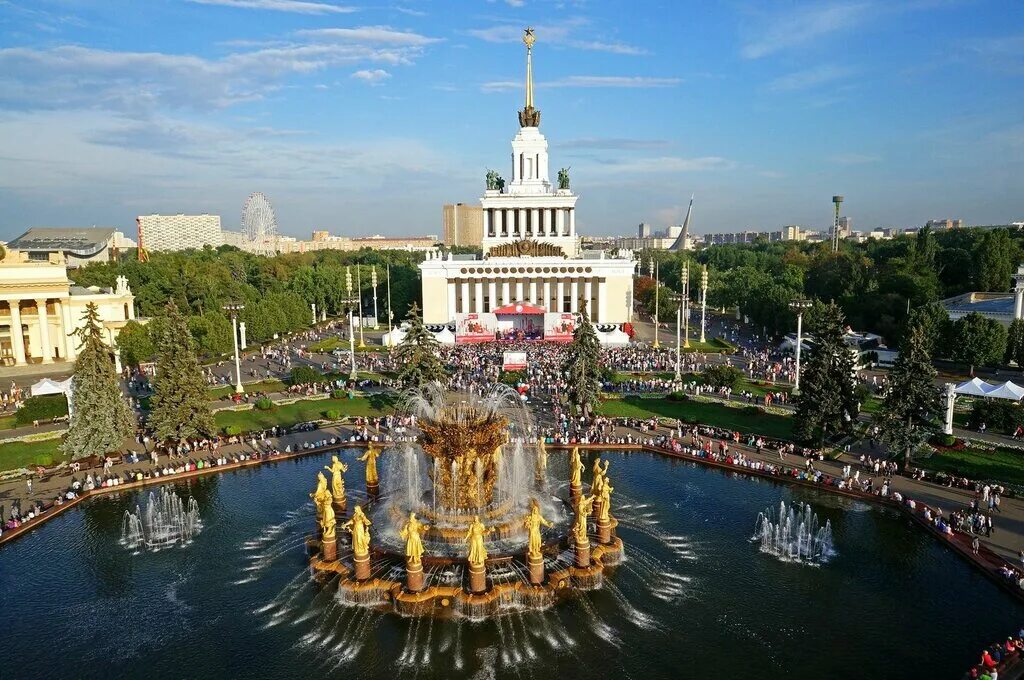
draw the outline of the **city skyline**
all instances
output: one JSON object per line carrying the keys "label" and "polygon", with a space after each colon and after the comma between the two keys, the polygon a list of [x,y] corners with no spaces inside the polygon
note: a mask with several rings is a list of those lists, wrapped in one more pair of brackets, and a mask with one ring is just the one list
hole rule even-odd
{"label": "city skyline", "polygon": [[869,1],[790,5],[642,3],[638,11],[588,2],[406,2],[383,8],[296,0],[159,0],[144,5],[46,0],[0,2],[0,134],[5,141],[0,186],[6,217],[0,237],[8,240],[32,226],[108,225],[131,232],[137,214],[218,213],[226,229],[238,229],[242,203],[255,190],[271,197],[284,235],[301,237],[318,228],[342,235],[440,233],[443,203],[478,204],[488,168],[508,176],[509,139],[514,132],[523,89],[522,27],[536,27],[534,66],[543,133],[551,140],[551,167],[572,167],[573,189],[587,199],[577,219],[581,236],[629,235],[641,221],[658,227],[681,222],[690,194],[697,195],[693,233],[777,229],[786,223],[826,229],[831,217],[830,195],[843,192],[857,228],[922,225],[934,217],[961,217],[969,224],[1006,223],[1022,219],[1019,175],[1024,168],[1024,128],[1019,121],[1024,44],[1024,11],[1018,3],[921,0],[892,7]]}

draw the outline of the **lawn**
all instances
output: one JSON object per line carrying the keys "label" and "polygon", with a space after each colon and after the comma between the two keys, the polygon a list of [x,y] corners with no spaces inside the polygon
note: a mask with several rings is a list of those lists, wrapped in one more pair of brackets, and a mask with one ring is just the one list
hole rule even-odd
{"label": "lawn", "polygon": [[373,416],[385,414],[393,410],[394,406],[393,396],[385,395],[374,395],[370,397],[359,397],[352,399],[334,399],[302,400],[265,411],[255,409],[238,411],[232,410],[219,411],[215,415],[216,426],[222,431],[227,426],[237,426],[243,431],[264,429],[275,426],[287,427],[302,422],[317,420],[325,417],[326,412],[336,410],[343,416]]}
{"label": "lawn", "polygon": [[9,470],[23,468],[31,469],[38,465],[52,466],[69,458],[58,449],[63,439],[60,437],[34,442],[11,442],[0,445],[0,470]]}
{"label": "lawn", "polygon": [[780,439],[792,439],[792,421],[790,417],[764,413],[749,413],[743,408],[734,408],[715,403],[692,401],[674,401],[666,399],[653,399],[628,398],[619,400],[609,400],[602,402],[598,409],[599,414],[614,417],[626,417],[649,418],[653,416],[678,419],[691,423],[699,423],[726,428],[744,433],[754,433]]}
{"label": "lawn", "polygon": [[1024,452],[1001,448],[991,451],[982,451],[968,448],[962,451],[942,450],[927,458],[915,458],[914,465],[936,472],[944,472],[974,480],[989,480],[1024,488]]}
{"label": "lawn", "polygon": [[[691,352],[712,353],[724,353],[728,354],[736,351],[736,347],[718,336],[708,341],[703,343],[697,340],[691,339],[688,347],[681,348],[681,351],[685,353]],[[674,346],[674,335],[664,344]]]}
{"label": "lawn", "polygon": [[[734,389],[733,393],[745,392],[749,391],[758,397],[762,397],[769,392],[789,392],[792,388],[788,385],[767,383],[761,384],[741,377]],[[671,380],[675,374],[671,372],[649,372],[645,373],[625,372],[617,372],[612,375],[612,382],[617,384],[633,380],[645,380],[656,379]],[[691,373],[685,373],[681,376],[683,383],[695,382],[705,384],[703,374]]]}
{"label": "lawn", "polygon": [[[247,393],[260,392],[270,393],[287,391],[288,385],[279,380],[271,379],[248,384],[242,383]],[[216,387],[209,390],[211,400],[220,399],[235,393],[235,389],[233,385],[227,385]]]}

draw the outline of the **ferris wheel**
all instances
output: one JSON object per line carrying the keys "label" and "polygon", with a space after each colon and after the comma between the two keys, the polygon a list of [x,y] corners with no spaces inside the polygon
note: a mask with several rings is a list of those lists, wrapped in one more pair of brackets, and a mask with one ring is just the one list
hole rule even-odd
{"label": "ferris wheel", "polygon": [[276,250],[278,233],[276,219],[273,208],[268,198],[261,192],[254,192],[247,198],[242,210],[241,226],[245,239],[247,250],[260,255],[273,255]]}

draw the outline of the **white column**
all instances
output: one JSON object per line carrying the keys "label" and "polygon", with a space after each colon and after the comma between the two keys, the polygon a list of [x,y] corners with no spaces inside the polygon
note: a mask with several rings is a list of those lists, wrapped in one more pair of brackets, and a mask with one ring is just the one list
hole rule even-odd
{"label": "white column", "polygon": [[598,281],[597,308],[597,316],[596,321],[603,323],[605,323],[607,318],[606,306],[607,288],[606,279],[600,278]]}
{"label": "white column", "polygon": [[523,301],[524,297],[524,285],[522,279],[517,279],[515,283],[515,301]]}
{"label": "white column", "polygon": [[494,209],[494,229],[493,236],[497,237],[501,235],[501,231],[504,223],[503,220],[504,209]]}
{"label": "white column", "polygon": [[489,282],[489,311],[493,311],[498,306],[497,291],[497,282],[492,278]]}
{"label": "white column", "polygon": [[540,210],[536,208],[531,209],[532,234],[533,238],[542,235]]}
{"label": "white column", "polygon": [[1024,287],[1018,287],[1014,289],[1014,319],[1021,319],[1024,311]]}
{"label": "white column", "polygon": [[552,226],[552,218],[551,209],[545,208],[543,212],[542,232],[544,236],[550,235]]}
{"label": "white column", "polygon": [[19,300],[9,300],[10,309],[12,350],[14,354],[15,365],[24,365],[26,361],[24,342],[22,330]]}
{"label": "white column", "polygon": [[565,219],[565,213],[564,209],[558,208],[555,211],[556,223],[555,236],[561,236],[563,232]]}
{"label": "white column", "polygon": [[470,285],[468,280],[463,280],[461,283],[461,291],[460,308],[463,314],[470,311]]}
{"label": "white column", "polygon": [[510,287],[510,280],[505,278],[502,282],[502,304],[505,305],[509,304],[511,302]]}
{"label": "white column", "polygon": [[45,298],[42,300],[36,300],[38,318],[40,326],[40,338],[42,363],[48,364],[53,362],[53,349],[50,343],[49,324]]}
{"label": "white column", "polygon": [[584,287],[585,309],[589,318],[593,321],[592,294],[592,283],[589,278],[584,281]]}
{"label": "white column", "polygon": [[71,335],[73,328],[71,317],[71,308],[70,301],[59,300],[57,310],[58,314],[62,320],[62,333],[64,337],[65,349],[65,360],[70,361],[76,360],[77,352],[77,336]]}
{"label": "white column", "polygon": [[[491,209],[483,209],[483,232],[485,236],[489,236],[491,234],[490,230],[491,224]],[[458,222],[457,218],[458,210],[458,206],[455,206],[453,213],[453,220],[455,226],[453,236],[453,244],[457,243],[458,239]]]}
{"label": "white column", "polygon": [[518,226],[517,235],[520,239],[525,237],[526,221],[526,211],[525,207],[518,210]]}
{"label": "white column", "polygon": [[551,303],[551,284],[549,279],[545,279],[543,283],[543,289],[544,301],[543,305],[548,312],[553,311]]}
{"label": "white column", "polygon": [[564,311],[564,279],[558,279],[556,287],[556,295],[557,297],[554,311],[560,313]]}
{"label": "white column", "polygon": [[943,433],[949,435],[953,435],[953,425],[954,407],[956,395],[955,390],[955,384],[951,383],[945,383],[945,395],[946,403],[944,424]]}
{"label": "white column", "polygon": [[475,309],[476,313],[484,313],[483,304],[483,282],[478,280],[475,284]]}
{"label": "white column", "polygon": [[240,321],[239,324],[240,344],[240,348],[244,350],[247,346],[247,329],[245,321]]}
{"label": "white column", "polygon": [[531,304],[536,305],[537,303],[537,282],[535,279],[531,279],[529,283],[529,299]]}
{"label": "white column", "polygon": [[578,297],[579,291],[578,286],[578,282],[575,278],[571,281],[570,290],[570,311],[574,313],[579,312],[578,303]]}
{"label": "white column", "polygon": [[456,302],[456,283],[452,281],[447,282],[448,306],[448,319],[450,320],[454,319],[457,307]]}
{"label": "white column", "polygon": [[568,210],[569,216],[569,236],[575,236],[575,210],[571,208]]}

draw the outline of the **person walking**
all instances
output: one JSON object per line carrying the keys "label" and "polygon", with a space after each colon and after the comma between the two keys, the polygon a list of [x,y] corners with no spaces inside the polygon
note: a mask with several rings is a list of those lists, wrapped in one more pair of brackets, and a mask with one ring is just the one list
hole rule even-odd
{"label": "person walking", "polygon": [[971,546],[973,555],[977,556],[979,552],[980,542],[979,538],[976,535],[972,540]]}
{"label": "person walking", "polygon": [[27,487],[27,493],[31,495],[33,490],[33,486],[31,477],[30,477],[26,479]]}

